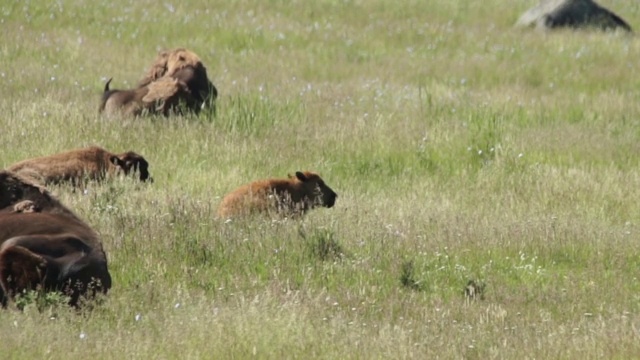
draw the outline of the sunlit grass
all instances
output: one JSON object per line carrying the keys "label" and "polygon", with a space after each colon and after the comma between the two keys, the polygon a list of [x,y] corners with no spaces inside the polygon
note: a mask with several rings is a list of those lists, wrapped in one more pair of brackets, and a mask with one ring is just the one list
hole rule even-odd
{"label": "sunlit grass", "polygon": [[[115,285],[103,303],[81,313],[59,306],[56,300],[23,298],[24,311],[0,311],[0,355],[11,358],[479,358],[634,358],[638,352],[639,295],[637,237],[640,206],[638,67],[640,44],[635,36],[594,32],[542,33],[511,28],[520,14],[533,4],[522,2],[319,1],[152,2],[120,0],[90,5],[83,1],[0,3],[3,37],[0,70],[0,168],[24,159],[96,143],[114,152],[134,150],[147,158],[154,184],[140,184],[130,179],[91,185],[82,193],[58,185],[51,190],[101,234]],[[134,86],[159,49],[185,46],[199,53],[220,93],[216,113],[171,118],[103,119],[96,112],[105,79],[112,77],[121,86]],[[335,208],[312,210],[303,220],[239,219],[225,223],[214,216],[223,195],[250,180],[284,176],[298,170],[315,170],[339,195]],[[634,26],[640,16],[640,5],[621,1],[604,2]],[[482,298],[470,301],[463,293],[470,279],[484,285]]]}

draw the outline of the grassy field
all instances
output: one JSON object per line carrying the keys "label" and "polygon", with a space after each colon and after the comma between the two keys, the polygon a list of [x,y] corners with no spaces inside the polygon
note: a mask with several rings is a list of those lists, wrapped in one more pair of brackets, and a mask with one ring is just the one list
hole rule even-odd
{"label": "grassy field", "polygon": [[[96,143],[116,153],[131,149],[147,157],[155,183],[142,185],[128,179],[90,185],[85,194],[57,186],[51,190],[102,235],[115,285],[103,303],[79,314],[61,306],[0,311],[0,357],[10,359],[139,359],[316,358],[320,359],[455,358],[640,358],[640,155],[640,40],[634,35],[583,31],[547,33],[512,28],[516,20],[535,1],[422,1],[356,0],[286,1],[95,1],[66,0],[54,1],[0,1],[0,168],[20,160]],[[105,79],[113,77],[112,87],[134,86],[159,49],[187,47],[200,55],[220,93],[217,113],[172,118],[104,119],[96,113]],[[297,170],[316,170],[339,195],[335,208],[314,210],[302,220],[241,219],[226,223],[214,217],[222,195],[254,179],[285,176]],[[640,3],[616,0],[600,1],[640,29]],[[483,299],[467,300],[462,292],[469,279],[485,284]]]}

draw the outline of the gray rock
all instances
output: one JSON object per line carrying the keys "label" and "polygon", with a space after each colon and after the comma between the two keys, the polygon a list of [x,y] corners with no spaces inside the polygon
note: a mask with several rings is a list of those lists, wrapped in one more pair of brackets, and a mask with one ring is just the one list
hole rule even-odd
{"label": "gray rock", "polygon": [[591,0],[542,0],[539,5],[525,12],[519,19],[516,24],[517,27],[533,27],[545,29],[561,28],[565,27],[570,28],[595,28],[605,30],[613,30],[620,29],[631,32],[631,28],[622,18]]}

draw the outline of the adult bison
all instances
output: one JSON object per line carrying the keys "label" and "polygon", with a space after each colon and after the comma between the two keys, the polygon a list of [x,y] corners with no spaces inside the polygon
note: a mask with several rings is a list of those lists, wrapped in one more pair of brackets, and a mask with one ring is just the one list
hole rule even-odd
{"label": "adult bison", "polygon": [[66,182],[76,185],[87,179],[96,180],[101,180],[108,176],[113,176],[121,173],[125,175],[138,173],[141,181],[151,180],[148,169],[149,165],[145,158],[138,154],[131,151],[119,154],[115,154],[97,146],[95,146],[72,150],[48,156],[34,158],[21,161],[8,167],[7,170],[22,174],[44,184]]}
{"label": "adult bison", "polygon": [[307,171],[303,172],[297,171],[294,176],[289,175],[288,179],[271,179],[255,181],[245,185],[226,195],[223,199],[218,210],[218,217],[226,218],[253,213],[268,213],[273,212],[283,216],[299,216],[318,206],[333,207],[338,196],[323,180],[317,173]]}
{"label": "adult bison", "polygon": [[[97,234],[70,210],[53,197],[46,189],[17,174],[7,171],[0,171],[0,302],[4,308],[9,300],[27,290],[59,291],[68,296],[70,305],[78,307],[82,298],[91,298],[100,293],[106,293],[111,287],[111,277],[108,270],[106,255]],[[33,206],[34,211],[28,212],[15,211],[20,204]]]}

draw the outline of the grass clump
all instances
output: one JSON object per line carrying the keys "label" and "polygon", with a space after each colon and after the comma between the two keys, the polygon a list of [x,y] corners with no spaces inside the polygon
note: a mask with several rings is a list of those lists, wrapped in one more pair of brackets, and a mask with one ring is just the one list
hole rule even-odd
{"label": "grass clump", "polygon": [[400,284],[404,287],[411,290],[420,291],[425,289],[421,281],[416,278],[414,262],[410,260],[402,261],[400,273]]}
{"label": "grass clump", "polygon": [[26,311],[30,308],[33,308],[40,312],[51,312],[56,310],[57,308],[66,306],[68,304],[69,298],[60,292],[47,292],[40,290],[31,290],[27,291],[24,291],[16,296],[14,304],[19,310]]}
{"label": "grass clump", "polygon": [[307,250],[311,258],[321,261],[321,262],[341,260],[345,255],[342,247],[336,237],[335,232],[329,229],[314,229],[308,236],[301,233],[306,244]]}

